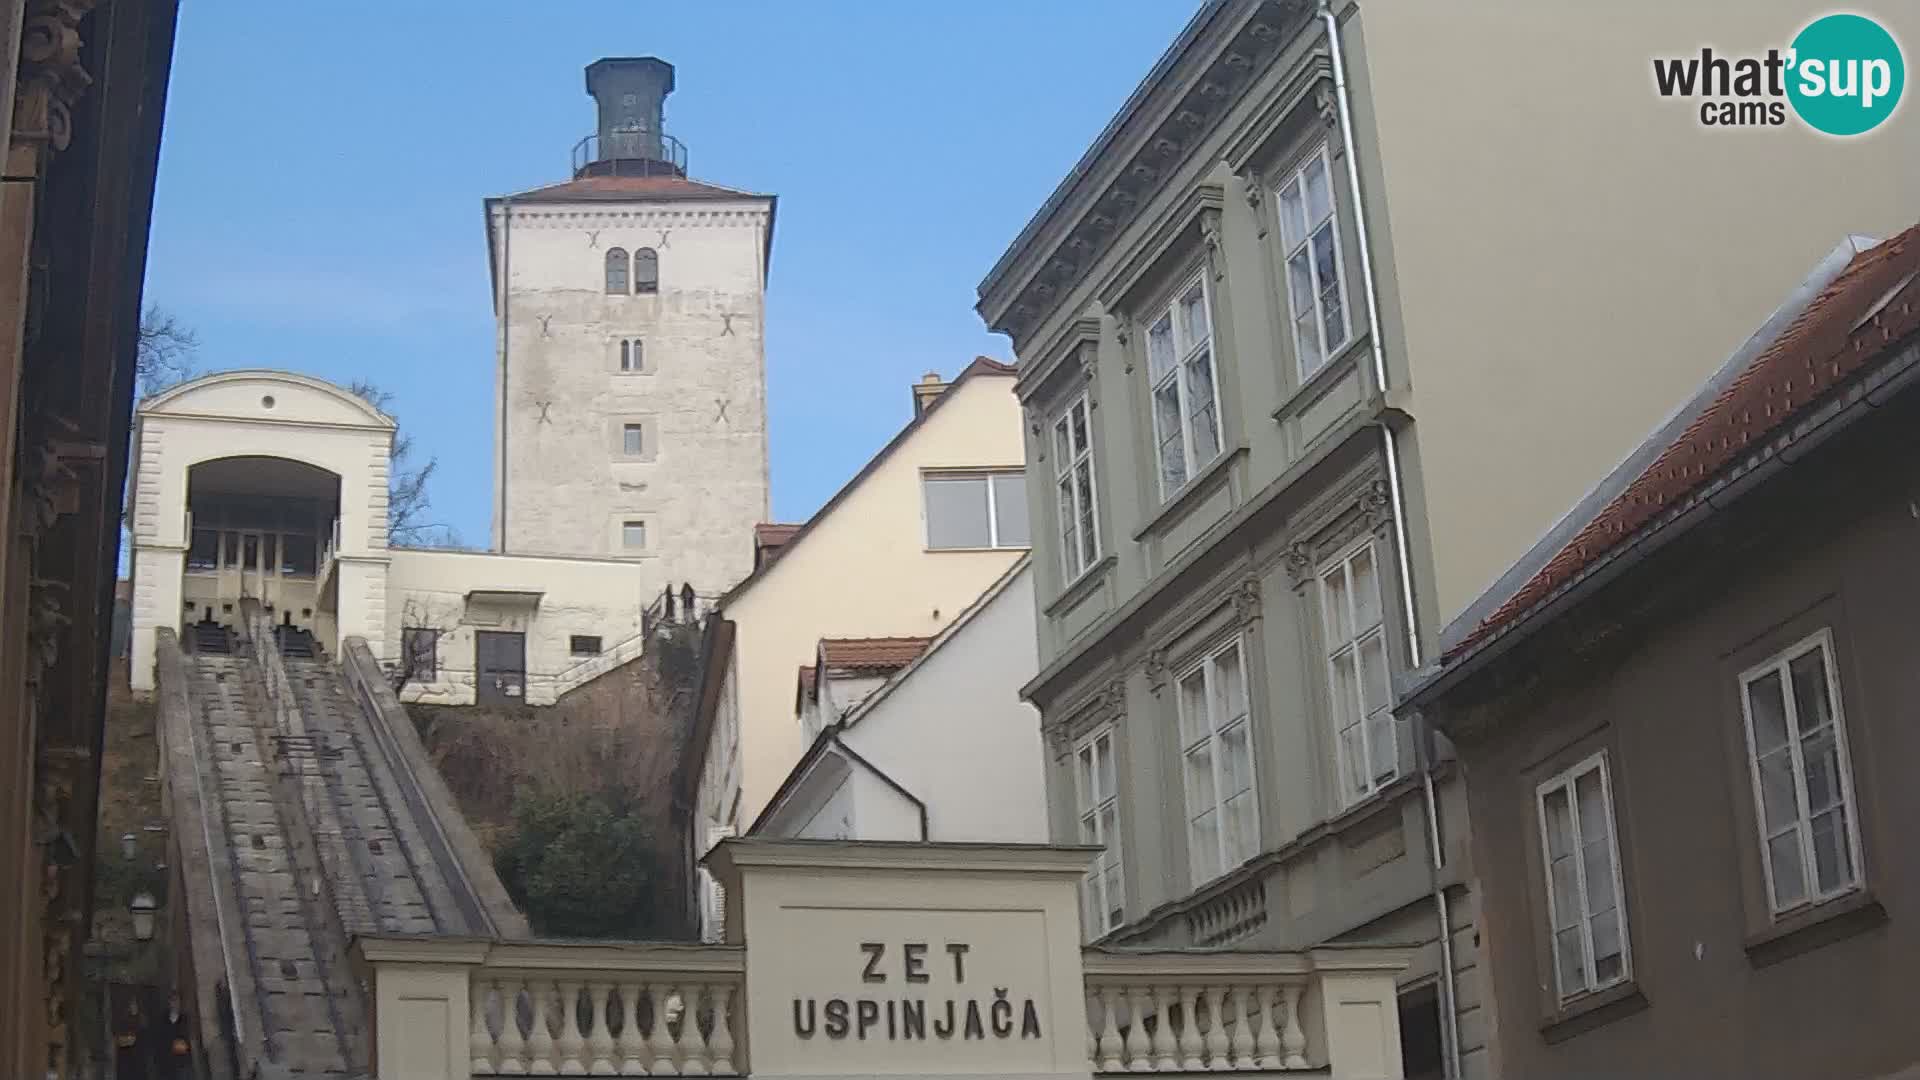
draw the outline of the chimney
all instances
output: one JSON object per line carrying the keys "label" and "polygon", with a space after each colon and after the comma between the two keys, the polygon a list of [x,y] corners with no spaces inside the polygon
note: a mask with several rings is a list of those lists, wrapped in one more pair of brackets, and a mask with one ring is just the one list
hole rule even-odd
{"label": "chimney", "polygon": [[918,418],[950,385],[943,381],[937,372],[929,371],[912,387],[914,400],[914,415]]}
{"label": "chimney", "polygon": [[596,149],[588,161],[579,164],[579,171],[586,174],[645,172],[650,170],[617,168],[614,163],[628,162],[671,167],[658,170],[684,174],[684,150],[663,131],[663,100],[675,88],[674,67],[657,57],[602,58],[585,68],[586,90],[596,101],[598,116]]}

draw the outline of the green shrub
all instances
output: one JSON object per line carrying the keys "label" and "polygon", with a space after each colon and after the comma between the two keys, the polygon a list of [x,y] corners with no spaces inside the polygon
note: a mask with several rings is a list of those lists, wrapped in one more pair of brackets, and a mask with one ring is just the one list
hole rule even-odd
{"label": "green shrub", "polygon": [[563,938],[643,938],[657,934],[653,892],[661,886],[650,836],[626,798],[614,792],[585,792],[525,786],[515,796],[512,829],[494,859],[500,878],[539,936]]}

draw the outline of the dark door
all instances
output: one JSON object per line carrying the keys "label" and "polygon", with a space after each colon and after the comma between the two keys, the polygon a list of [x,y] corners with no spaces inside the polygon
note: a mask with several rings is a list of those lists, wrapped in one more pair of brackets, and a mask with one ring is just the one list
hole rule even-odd
{"label": "dark door", "polygon": [[523,634],[515,632],[476,631],[476,697],[479,704],[523,701],[525,686],[525,643]]}

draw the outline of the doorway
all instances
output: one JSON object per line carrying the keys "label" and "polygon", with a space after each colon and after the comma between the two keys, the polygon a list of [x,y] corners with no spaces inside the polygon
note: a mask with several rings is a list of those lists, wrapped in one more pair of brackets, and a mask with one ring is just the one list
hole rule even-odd
{"label": "doorway", "polygon": [[525,682],[525,635],[518,632],[476,631],[476,701],[480,704],[520,702],[524,700]]}

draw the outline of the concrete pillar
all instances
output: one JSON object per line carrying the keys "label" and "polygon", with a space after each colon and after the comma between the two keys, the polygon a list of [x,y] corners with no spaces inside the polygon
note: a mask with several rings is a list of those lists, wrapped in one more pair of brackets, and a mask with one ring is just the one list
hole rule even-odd
{"label": "concrete pillar", "polygon": [[1403,1080],[1396,983],[1392,970],[1328,970],[1317,964],[1325,1037],[1325,1047],[1331,1080]]}
{"label": "concrete pillar", "polygon": [[472,968],[484,960],[489,944],[479,941],[362,938],[355,943],[356,965],[369,975],[373,990],[368,1028],[372,1041],[370,1056],[375,1076],[421,1080],[467,1080],[471,1075],[471,1005],[469,995]]}

